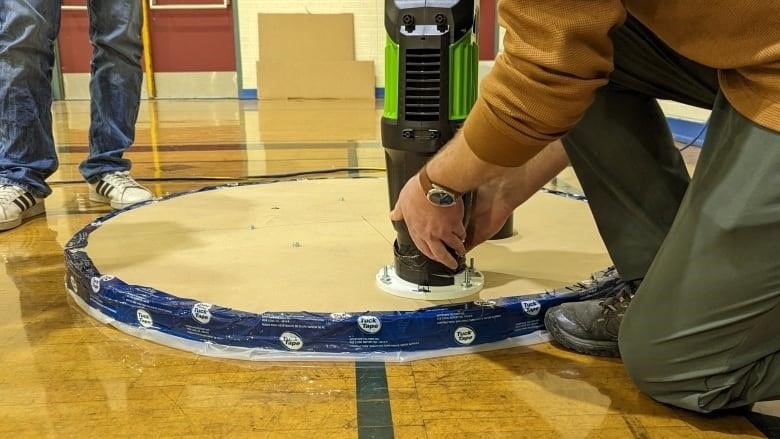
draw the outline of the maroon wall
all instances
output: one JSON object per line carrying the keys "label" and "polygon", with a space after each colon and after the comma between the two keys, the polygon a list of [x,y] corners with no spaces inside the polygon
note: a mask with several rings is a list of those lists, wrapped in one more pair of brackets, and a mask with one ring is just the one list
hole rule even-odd
{"label": "maroon wall", "polygon": [[[235,71],[236,67],[233,31],[232,5],[225,9],[189,10],[150,10],[150,19],[151,47],[154,72]],[[84,73],[90,71],[91,48],[88,37],[88,20],[86,11],[66,11],[62,12],[61,30],[59,39],[60,61],[63,73]],[[219,0],[158,0],[158,4],[211,4],[219,2]],[[85,4],[83,0],[70,0],[64,4]]]}
{"label": "maroon wall", "polygon": [[495,58],[496,36],[496,0],[479,0],[480,13],[478,27],[478,39],[480,60],[492,60]]}

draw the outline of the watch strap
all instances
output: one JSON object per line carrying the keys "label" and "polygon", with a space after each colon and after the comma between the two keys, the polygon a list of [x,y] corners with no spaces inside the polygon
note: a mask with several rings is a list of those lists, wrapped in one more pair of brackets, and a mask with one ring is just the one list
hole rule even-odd
{"label": "watch strap", "polygon": [[423,190],[425,194],[426,194],[435,187],[446,191],[450,193],[456,199],[460,198],[463,194],[449,188],[436,183],[433,183],[430,179],[427,172],[427,166],[423,166],[419,172],[419,180]]}

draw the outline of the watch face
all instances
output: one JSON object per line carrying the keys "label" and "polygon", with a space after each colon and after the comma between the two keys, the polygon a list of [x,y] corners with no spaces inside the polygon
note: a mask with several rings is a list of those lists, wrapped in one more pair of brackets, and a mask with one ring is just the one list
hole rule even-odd
{"label": "watch face", "polygon": [[448,192],[444,190],[434,188],[429,191],[427,195],[428,200],[436,205],[441,206],[451,206],[456,203],[453,195]]}

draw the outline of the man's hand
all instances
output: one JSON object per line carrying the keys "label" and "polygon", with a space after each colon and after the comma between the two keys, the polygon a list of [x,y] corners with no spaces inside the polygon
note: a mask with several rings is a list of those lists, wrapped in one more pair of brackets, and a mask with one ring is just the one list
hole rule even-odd
{"label": "man's hand", "polygon": [[457,262],[447,249],[448,246],[461,256],[465,254],[464,240],[466,239],[466,232],[463,222],[464,207],[462,200],[458,200],[456,204],[450,207],[441,207],[433,205],[425,196],[417,175],[415,175],[405,185],[401,191],[394,209],[390,213],[390,220],[395,221],[405,221],[411,237],[417,248],[426,256],[431,259],[439,262],[452,269],[457,269]]}

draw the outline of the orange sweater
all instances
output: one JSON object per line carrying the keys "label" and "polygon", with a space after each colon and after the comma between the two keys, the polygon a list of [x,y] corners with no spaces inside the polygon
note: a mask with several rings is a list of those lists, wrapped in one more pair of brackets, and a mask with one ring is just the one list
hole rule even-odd
{"label": "orange sweater", "polygon": [[497,57],[494,68],[481,84],[480,95],[464,126],[464,135],[473,153],[489,163],[505,166],[517,166],[525,162],[542,148],[574,127],[592,101],[596,89],[607,83],[612,67],[612,44],[608,37],[610,29],[623,23],[627,10],[682,55],[700,63],[718,69],[721,90],[732,106],[743,115],[758,124],[780,132],[780,0],[499,0],[499,15],[505,28],[504,52]]}

